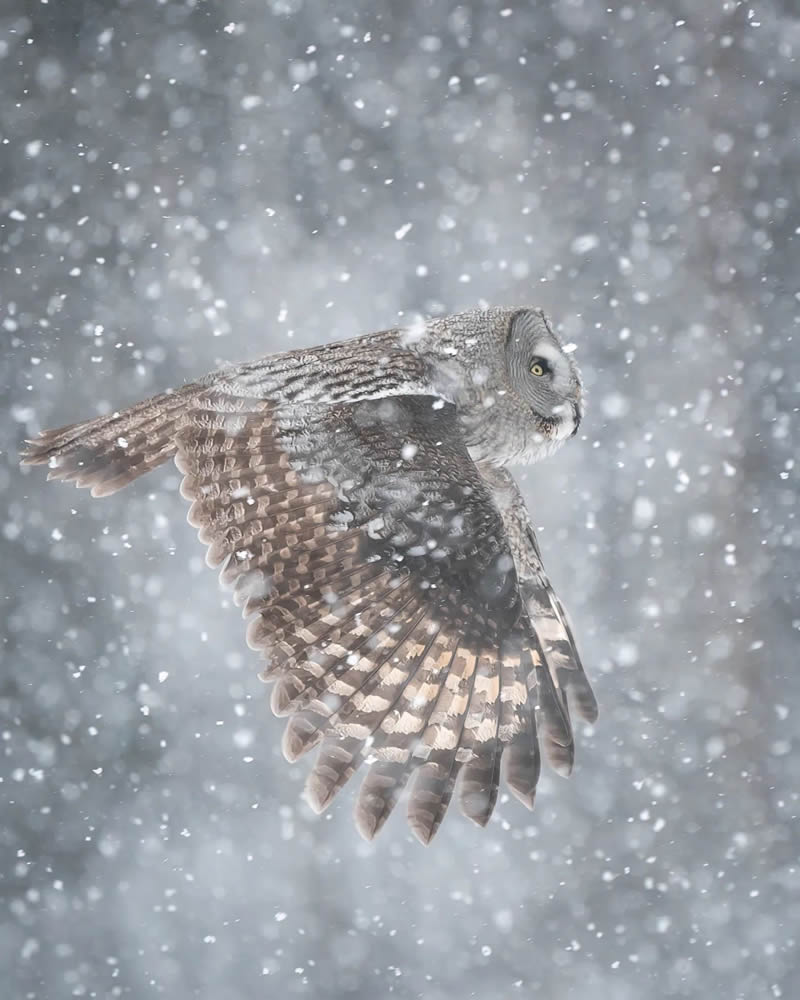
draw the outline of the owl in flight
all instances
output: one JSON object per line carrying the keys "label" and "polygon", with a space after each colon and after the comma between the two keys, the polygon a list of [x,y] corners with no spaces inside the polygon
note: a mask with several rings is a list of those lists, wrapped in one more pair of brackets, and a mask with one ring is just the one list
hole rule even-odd
{"label": "owl in flight", "polygon": [[540,769],[540,747],[557,773],[569,774],[574,754],[570,709],[592,723],[598,713],[563,606],[550,587],[531,522],[508,463],[535,463],[577,432],[583,409],[580,374],[540,309],[470,311],[306,350],[300,349],[229,367],[119,412],[42,433],[29,447],[23,462],[48,465],[50,478],[72,481],[98,497],[110,494],[173,457],[183,477],[181,492],[191,503],[188,516],[249,622],[246,640],[264,658],[263,678],[273,682],[272,711],[289,717],[282,748],[289,761],[320,747],[305,790],[310,805],[321,812],[362,763],[366,768],[354,811],[358,830],[369,839],[380,830],[411,777],[408,818],[415,835],[426,844],[437,831],[456,788],[461,811],[484,826],[496,805],[502,758],[505,784],[531,809]]}

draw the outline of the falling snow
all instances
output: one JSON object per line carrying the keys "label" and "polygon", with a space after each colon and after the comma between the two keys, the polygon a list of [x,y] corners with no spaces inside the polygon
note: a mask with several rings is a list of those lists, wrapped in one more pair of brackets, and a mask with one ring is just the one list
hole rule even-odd
{"label": "falling snow", "polygon": [[[0,968],[8,997],[345,998],[557,997],[571,1000],[796,996],[800,894],[797,453],[800,311],[798,255],[800,25],[793,4],[653,0],[615,5],[579,0],[518,4],[241,0],[237,3],[5,0],[0,18],[0,331],[2,335],[0,477],[2,886]],[[485,831],[452,817],[427,850],[415,843],[398,814],[372,845],[355,839],[348,791],[320,818],[299,798],[306,765],[284,766],[279,733],[229,595],[220,592],[186,519],[175,469],[167,469],[104,501],[45,481],[41,470],[18,470],[16,456],[25,436],[133,402],[235,359],[332,340],[482,303],[542,305],[573,348],[588,390],[580,435],[522,479],[548,567],[567,609],[602,708],[596,727],[577,727],[577,768],[569,782],[545,772],[532,815],[504,797]]]}

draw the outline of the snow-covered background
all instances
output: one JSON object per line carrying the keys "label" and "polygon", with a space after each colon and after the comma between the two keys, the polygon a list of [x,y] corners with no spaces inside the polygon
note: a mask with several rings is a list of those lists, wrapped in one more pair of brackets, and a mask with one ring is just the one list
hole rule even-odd
{"label": "snow-covered background", "polygon": [[[353,0],[3,0],[0,12],[0,807],[0,971],[3,997],[45,1000],[73,996],[239,1000],[258,997],[607,1000],[796,997],[800,916],[797,480],[800,20],[794,0],[473,1]],[[571,613],[602,708],[598,726],[578,730],[578,765],[570,782],[546,774],[533,815],[505,800],[484,832],[452,813],[428,850],[409,835],[401,808],[371,846],[353,831],[351,789],[320,819],[298,799],[307,763],[287,767],[239,618],[205,566],[171,467],[102,502],[16,465],[24,436],[142,398],[228,361],[386,327],[415,314],[451,311],[478,303],[544,305],[576,348],[590,394],[582,435],[524,479],[549,571]]]}

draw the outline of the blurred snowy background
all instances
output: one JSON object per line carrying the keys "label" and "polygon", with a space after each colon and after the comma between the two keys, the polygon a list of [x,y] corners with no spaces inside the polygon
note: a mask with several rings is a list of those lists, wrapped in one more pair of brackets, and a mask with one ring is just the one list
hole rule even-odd
{"label": "blurred snowy background", "polygon": [[[796,997],[800,912],[797,465],[800,16],[794,0],[660,0],[449,3],[445,0],[183,0],[4,0],[0,14],[0,616],[0,973],[7,998],[116,997],[507,998],[540,994],[553,1000]],[[427,851],[408,834],[401,807],[375,844],[361,843],[351,823],[352,789],[320,820],[298,799],[307,763],[287,767],[239,618],[205,566],[171,467],[102,502],[16,466],[24,436],[131,402],[229,361],[332,339],[478,303],[544,305],[576,348],[590,394],[583,435],[524,480],[551,576],[570,610],[602,710],[596,728],[579,728],[577,770],[569,782],[546,774],[533,815],[505,800],[484,832],[453,813]]]}

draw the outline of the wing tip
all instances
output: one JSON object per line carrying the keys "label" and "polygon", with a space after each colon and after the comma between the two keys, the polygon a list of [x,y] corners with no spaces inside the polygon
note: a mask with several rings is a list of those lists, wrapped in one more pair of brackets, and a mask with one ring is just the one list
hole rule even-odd
{"label": "wing tip", "polygon": [[419,842],[424,846],[428,846],[431,842],[437,831],[438,827],[431,824],[413,820],[412,818],[409,818],[409,825],[412,832]]}
{"label": "wing tip", "polygon": [[323,736],[322,730],[302,714],[298,714],[290,718],[284,730],[281,747],[283,755],[287,762],[293,763],[318,744]]}
{"label": "wing tip", "polygon": [[524,789],[521,787],[513,785],[509,783],[508,787],[514,798],[530,811],[534,811],[536,796],[536,789]]}
{"label": "wing tip", "polygon": [[572,694],[574,703],[581,718],[588,724],[593,725],[597,722],[599,715],[599,706],[595,695],[587,681],[584,688],[570,692]]}
{"label": "wing tip", "polygon": [[380,830],[383,824],[379,821],[379,817],[374,813],[365,808],[361,802],[357,801],[354,813],[354,820],[357,831],[365,841],[371,842],[376,836]]}
{"label": "wing tip", "polygon": [[554,759],[553,755],[548,755],[548,760],[552,770],[561,777],[566,778],[570,778],[574,768],[574,764],[572,760],[562,760]]}
{"label": "wing tip", "polygon": [[52,449],[54,441],[65,428],[39,431],[36,437],[23,439],[23,447],[19,450],[20,465],[39,465],[47,463],[52,456]]}
{"label": "wing tip", "polygon": [[544,748],[547,760],[552,770],[561,776],[567,778],[571,776],[574,767],[575,749],[574,741],[564,744],[555,739],[550,734],[544,733]]}
{"label": "wing tip", "polygon": [[37,454],[35,448],[38,442],[28,439],[24,441],[25,447],[21,448],[18,454],[19,460],[19,464],[23,466],[30,466],[43,464],[46,459]]}
{"label": "wing tip", "polygon": [[491,817],[492,813],[488,811],[474,812],[467,812],[462,809],[462,812],[465,817],[476,825],[481,828],[485,828],[488,824]]}
{"label": "wing tip", "polygon": [[312,771],[308,778],[304,789],[303,796],[305,800],[312,810],[318,815],[322,814],[331,802],[334,796],[331,792],[330,787],[318,779]]}
{"label": "wing tip", "polygon": [[[104,498],[118,491],[120,487],[116,486],[112,483],[100,482],[90,486],[90,495],[94,498]],[[82,484],[78,483],[79,486],[84,485],[88,486],[91,484]]]}
{"label": "wing tip", "polygon": [[271,693],[271,710],[276,717],[284,717],[291,714],[297,703],[297,698],[302,692],[302,686],[298,680],[290,675],[284,675],[277,678]]}

